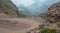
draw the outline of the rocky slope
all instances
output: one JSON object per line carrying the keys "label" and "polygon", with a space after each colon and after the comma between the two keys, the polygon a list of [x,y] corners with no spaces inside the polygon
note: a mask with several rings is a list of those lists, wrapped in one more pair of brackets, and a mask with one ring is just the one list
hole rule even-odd
{"label": "rocky slope", "polygon": [[17,16],[21,17],[24,17],[25,15],[18,11],[17,7],[10,1],[12,0],[0,0],[0,15],[1,19],[3,17],[19,17]]}
{"label": "rocky slope", "polygon": [[53,22],[60,21],[60,2],[53,4],[48,10],[48,16],[49,18],[48,17],[49,21]]}

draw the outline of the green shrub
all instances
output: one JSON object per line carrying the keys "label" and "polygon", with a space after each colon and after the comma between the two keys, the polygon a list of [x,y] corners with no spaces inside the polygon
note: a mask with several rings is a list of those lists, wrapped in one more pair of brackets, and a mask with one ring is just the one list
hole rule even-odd
{"label": "green shrub", "polygon": [[39,24],[39,29],[43,29],[44,28],[44,24],[40,25]]}
{"label": "green shrub", "polygon": [[25,33],[31,33],[29,31]]}
{"label": "green shrub", "polygon": [[40,32],[38,33],[56,33],[56,30],[54,29],[46,28],[44,29]]}
{"label": "green shrub", "polygon": [[60,27],[60,22],[57,22],[58,27]]}

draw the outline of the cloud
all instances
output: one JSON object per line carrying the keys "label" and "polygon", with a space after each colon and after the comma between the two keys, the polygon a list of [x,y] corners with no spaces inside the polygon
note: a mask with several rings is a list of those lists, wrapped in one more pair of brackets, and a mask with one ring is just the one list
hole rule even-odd
{"label": "cloud", "polygon": [[21,0],[21,4],[25,4],[23,5],[28,6],[34,3],[34,0]]}
{"label": "cloud", "polygon": [[50,4],[55,2],[60,1],[60,0],[12,0],[12,1],[16,6],[20,6],[18,5],[22,4],[26,6],[29,6],[33,4],[34,3],[38,2],[42,5],[43,4]]}
{"label": "cloud", "polygon": [[48,0],[38,0],[41,2],[46,2]]}
{"label": "cloud", "polygon": [[21,3],[19,1],[21,0],[10,0],[17,6]]}
{"label": "cloud", "polygon": [[20,4],[24,4],[22,5],[28,6],[34,3],[34,0],[12,0],[12,2],[16,4],[18,6]]}

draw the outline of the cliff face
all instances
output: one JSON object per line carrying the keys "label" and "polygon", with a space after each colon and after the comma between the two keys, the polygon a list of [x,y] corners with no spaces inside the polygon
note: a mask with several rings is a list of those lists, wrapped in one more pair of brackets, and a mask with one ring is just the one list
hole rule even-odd
{"label": "cliff face", "polygon": [[48,10],[48,17],[49,21],[53,22],[60,21],[60,2],[53,4]]}
{"label": "cliff face", "polygon": [[[23,15],[22,18],[23,16],[26,16],[18,11],[17,7],[12,3],[11,0],[0,0],[0,16],[2,18],[2,17],[17,17],[20,16],[21,17],[21,15],[20,14],[22,14]],[[19,13],[18,13],[19,12]]]}

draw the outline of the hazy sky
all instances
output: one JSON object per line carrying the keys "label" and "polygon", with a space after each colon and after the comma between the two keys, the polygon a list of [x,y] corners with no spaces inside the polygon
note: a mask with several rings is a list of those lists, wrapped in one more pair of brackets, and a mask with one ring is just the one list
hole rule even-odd
{"label": "hazy sky", "polygon": [[18,6],[20,4],[22,4],[26,6],[29,6],[34,3],[38,1],[38,2],[43,3],[44,3],[48,2],[46,3],[51,2],[51,3],[54,2],[60,1],[60,0],[12,0],[12,2],[16,4]]}
{"label": "hazy sky", "polygon": [[34,0],[12,0],[16,5],[23,4],[26,6],[28,6],[34,3]]}
{"label": "hazy sky", "polygon": [[46,2],[46,0],[11,0],[18,6],[20,4],[25,4],[23,5],[28,6],[32,4],[36,1],[42,2]]}

